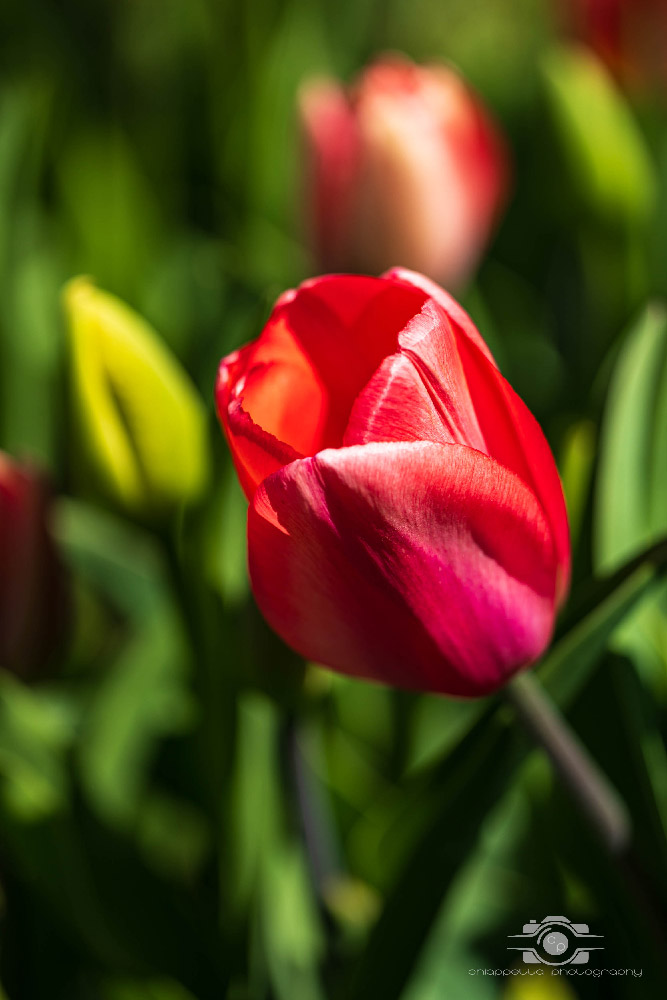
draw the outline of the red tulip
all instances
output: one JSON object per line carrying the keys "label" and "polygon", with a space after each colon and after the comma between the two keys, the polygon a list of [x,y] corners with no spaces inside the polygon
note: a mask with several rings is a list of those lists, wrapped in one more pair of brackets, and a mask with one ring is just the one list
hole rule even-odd
{"label": "red tulip", "polygon": [[504,146],[487,112],[454,70],[443,66],[419,67],[392,55],[369,67],[349,93],[334,81],[311,81],[301,90],[300,107],[308,167],[309,215],[318,264],[325,270],[344,270],[377,273],[400,262],[452,287],[460,286],[475,268],[491,232],[505,194],[507,173]]}
{"label": "red tulip", "polygon": [[260,338],[222,360],[216,393],[218,411],[243,488],[251,502],[248,526],[249,568],[256,601],[270,624],[299,654],[339,671],[399,686],[466,696],[482,695],[499,687],[510,675],[535,661],[547,647],[569,574],[569,536],[562,491],[554,460],[537,422],[500,373],[471,319],[443,289],[419,275],[400,269],[379,278],[339,275],[314,279],[280,297]]}
{"label": "red tulip", "polygon": [[64,572],[49,531],[48,523],[50,496],[43,478],[28,466],[17,463],[0,453],[0,666],[29,679],[46,672],[63,634],[68,603]]}
{"label": "red tulip", "polygon": [[569,0],[571,19],[576,34],[591,47],[619,79],[632,86],[644,86],[656,83],[664,88],[667,84],[667,0]]}

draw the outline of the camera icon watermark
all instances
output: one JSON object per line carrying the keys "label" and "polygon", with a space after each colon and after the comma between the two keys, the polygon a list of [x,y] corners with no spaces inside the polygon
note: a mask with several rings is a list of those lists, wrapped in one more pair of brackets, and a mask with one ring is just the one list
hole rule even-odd
{"label": "camera icon watermark", "polygon": [[540,964],[552,966],[575,965],[587,964],[592,950],[601,950],[604,946],[600,943],[602,935],[591,934],[587,924],[571,922],[568,918],[561,916],[548,916],[539,922],[534,919],[523,925],[523,933],[508,936],[517,943],[508,945],[509,950],[521,951],[524,964]]}

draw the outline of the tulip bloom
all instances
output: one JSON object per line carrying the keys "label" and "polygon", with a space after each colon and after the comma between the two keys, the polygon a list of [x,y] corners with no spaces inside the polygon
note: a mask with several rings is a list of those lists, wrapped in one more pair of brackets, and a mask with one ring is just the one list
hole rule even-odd
{"label": "tulip bloom", "polygon": [[631,85],[641,86],[655,82],[664,88],[667,83],[667,0],[569,0],[572,22],[576,34],[592,48],[618,78]]}
{"label": "tulip bloom", "polygon": [[489,237],[506,192],[507,169],[504,145],[489,115],[454,70],[444,66],[419,67],[393,55],[380,60],[365,71],[357,85],[348,93],[335,81],[312,80],[303,87],[300,97],[300,113],[305,142],[309,204],[307,211],[318,263],[323,270],[378,273],[400,262],[450,287],[461,287],[475,268]]}
{"label": "tulip bloom", "polygon": [[68,603],[65,575],[48,528],[49,493],[43,480],[33,469],[13,461],[0,452],[0,666],[26,678],[31,678],[45,671],[62,637],[67,619]]}
{"label": "tulip bloom", "polygon": [[404,687],[472,697],[494,691],[516,671],[534,662],[547,647],[569,575],[569,535],[561,485],[552,455],[536,421],[499,372],[481,336],[466,313],[441,288],[419,275],[400,269],[379,278],[339,275],[314,279],[280,297],[260,338],[221,361],[216,393],[218,413],[250,505],[248,527],[249,569],[255,599],[270,624],[288,644],[307,658],[345,673]]}

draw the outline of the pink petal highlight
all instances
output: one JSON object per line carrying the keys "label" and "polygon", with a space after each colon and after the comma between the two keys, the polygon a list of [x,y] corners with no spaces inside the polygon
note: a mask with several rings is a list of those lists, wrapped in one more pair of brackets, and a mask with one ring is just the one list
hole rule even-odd
{"label": "pink petal highlight", "polygon": [[254,593],[264,616],[285,641],[302,655],[340,671],[398,686],[474,697],[497,689],[510,674],[538,658],[549,641],[553,622],[555,566],[550,531],[534,495],[517,477],[484,455],[463,446],[423,443],[373,444],[327,451],[284,467],[258,488],[249,515],[249,564]]}

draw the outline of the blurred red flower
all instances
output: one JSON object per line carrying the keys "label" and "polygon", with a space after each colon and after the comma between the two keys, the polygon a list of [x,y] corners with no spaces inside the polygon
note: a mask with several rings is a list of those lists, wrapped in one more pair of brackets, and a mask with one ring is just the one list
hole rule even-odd
{"label": "blurred red flower", "polygon": [[619,79],[632,86],[643,87],[658,85],[663,88],[667,85],[667,0],[569,0],[573,25],[576,35],[589,45]]}
{"label": "blurred red flower", "polygon": [[30,466],[15,461],[0,452],[0,666],[30,680],[47,672],[63,636],[68,618],[69,604],[65,572],[49,530],[50,492],[42,476]]}
{"label": "blurred red flower", "polygon": [[339,671],[399,686],[466,696],[482,695],[496,689],[513,673],[536,660],[546,648],[569,575],[569,535],[562,490],[554,460],[537,422],[501,375],[475,326],[453,299],[429,280],[400,268],[380,278],[338,275],[314,279],[281,297],[259,339],[222,360],[216,391],[217,407],[241,483],[251,503],[248,530],[250,576],[259,608],[280,636],[302,655]]}
{"label": "blurred red flower", "polygon": [[503,141],[485,109],[453,69],[443,66],[420,67],[396,56],[387,56],[369,67],[349,92],[332,80],[311,80],[302,87],[299,101],[307,168],[307,213],[318,263],[323,270],[358,271],[375,274],[400,263],[422,272],[452,288],[460,287],[475,269],[499,213],[507,188],[507,159]]}

